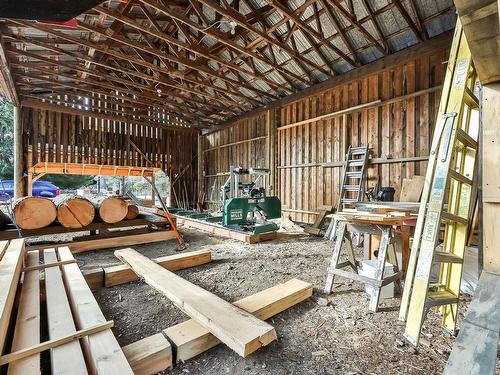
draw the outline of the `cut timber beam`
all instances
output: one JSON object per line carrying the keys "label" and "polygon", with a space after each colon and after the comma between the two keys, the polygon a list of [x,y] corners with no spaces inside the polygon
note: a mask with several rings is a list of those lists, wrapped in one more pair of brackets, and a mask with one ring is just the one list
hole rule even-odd
{"label": "cut timber beam", "polygon": [[[175,271],[208,263],[212,260],[210,251],[206,250],[199,250],[190,252],[161,257],[153,259],[153,261],[170,271]],[[109,287],[134,281],[139,280],[139,278],[129,266],[125,265],[119,265],[115,266],[104,268],[104,286]]]}
{"label": "cut timber beam", "polygon": [[245,357],[261,347],[269,344],[277,338],[276,333],[273,327],[207,291],[189,282],[169,271],[132,249],[115,250],[115,255],[129,266],[151,286],[165,295],[184,312],[208,330],[242,357]]}
{"label": "cut timber beam", "polygon": [[0,261],[0,354],[4,352],[4,347],[8,329],[10,324],[11,314],[18,285],[23,261],[23,257],[25,245],[23,239],[19,239],[15,240],[12,240],[6,249],[2,258]]}
{"label": "cut timber beam", "polygon": [[[185,361],[202,353],[219,344],[221,342],[205,328],[193,320],[189,320],[168,328],[161,333],[150,336],[124,347],[123,350],[133,368],[140,368],[145,371],[140,374],[151,374],[165,369],[168,367],[154,366],[148,358],[156,358],[156,364],[160,365],[160,359],[165,355],[164,361],[168,363],[169,358],[170,344],[164,342],[162,338],[166,335],[173,345],[176,354],[174,363]],[[312,296],[313,289],[312,284],[297,279],[293,279],[284,283],[279,284],[234,303],[235,305],[261,319],[265,320],[303,301]],[[136,352],[140,347],[147,348],[141,356]],[[134,354],[135,361],[131,362],[130,354]]]}
{"label": "cut timber beam", "polygon": [[49,246],[52,246],[58,248],[65,247],[69,247],[72,253],[78,253],[95,250],[106,249],[116,247],[129,246],[147,243],[164,241],[165,240],[175,239],[175,235],[173,231],[167,230],[162,230],[143,234],[115,237],[66,243],[50,245],[44,244],[32,246],[29,248],[35,250],[40,250]]}
{"label": "cut timber beam", "polygon": [[[107,329],[94,335],[86,337],[81,340],[89,368],[90,372],[96,374],[118,374],[123,375],[128,374],[132,375],[133,372],[111,330]],[[70,302],[77,329],[82,330],[107,322],[99,306],[85,280],[77,264],[73,264],[62,265],[64,281]],[[58,249],[60,261],[75,259],[68,247]]]}
{"label": "cut timber beam", "polygon": [[[24,348],[39,344],[40,342],[40,294],[39,271],[37,272],[30,272],[24,276],[16,323],[11,351],[17,351]],[[24,359],[18,360],[8,366],[8,375],[40,374],[40,355],[36,354]],[[27,266],[33,266],[39,264],[39,253],[31,252],[27,257]]]}
{"label": "cut timber beam", "polygon": [[[49,339],[53,340],[76,333],[76,329],[67,295],[65,289],[61,273],[59,266],[45,268],[45,288]],[[87,374],[87,370],[81,346],[78,341],[72,341],[68,343],[51,349],[51,370],[53,374]],[[45,264],[57,262],[57,257],[54,249],[45,249],[43,253]],[[70,362],[67,358],[71,358]],[[34,252],[30,252],[30,255]]]}
{"label": "cut timber beam", "polygon": [[137,341],[122,348],[125,355],[134,372],[135,375],[149,375],[154,374],[172,367],[172,349],[168,340],[163,333],[159,333]]}

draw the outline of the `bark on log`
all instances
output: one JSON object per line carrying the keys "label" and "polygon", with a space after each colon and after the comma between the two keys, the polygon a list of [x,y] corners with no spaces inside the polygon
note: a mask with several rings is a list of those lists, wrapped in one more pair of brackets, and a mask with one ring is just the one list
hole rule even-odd
{"label": "bark on log", "polygon": [[57,210],[55,205],[50,198],[40,197],[24,197],[17,200],[14,206],[13,211],[16,222],[19,228],[24,229],[38,229],[43,228],[53,223],[57,216]]}
{"label": "bark on log", "polygon": [[93,204],[87,199],[82,197],[69,194],[63,194],[65,195],[60,195],[53,199],[53,201],[57,208],[57,221],[63,226],[69,228],[82,228],[92,223],[95,217],[95,209]]}
{"label": "bark on log", "polygon": [[93,203],[93,204],[98,214],[99,219],[107,223],[116,223],[121,221],[125,219],[128,211],[127,206],[126,198],[121,196],[95,196],[88,199]]}
{"label": "bark on log", "polygon": [[139,214],[139,209],[134,201],[130,200],[127,200],[127,212],[126,219],[131,220],[137,218],[137,217]]}

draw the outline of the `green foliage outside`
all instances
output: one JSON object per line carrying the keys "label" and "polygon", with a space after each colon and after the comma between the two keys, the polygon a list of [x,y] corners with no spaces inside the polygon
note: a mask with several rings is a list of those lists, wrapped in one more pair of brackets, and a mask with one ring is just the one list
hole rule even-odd
{"label": "green foliage outside", "polygon": [[13,155],[13,105],[0,96],[0,179],[13,179],[13,166],[14,162]]}
{"label": "green foliage outside", "polygon": [[[0,96],[0,179],[5,180],[13,180],[13,169],[14,161],[13,148],[14,144],[13,129],[14,118],[13,111],[13,105],[5,99]],[[93,183],[93,176],[77,176],[55,175],[47,175],[43,177],[43,180],[52,182],[57,186],[63,189],[74,189],[89,185]]]}

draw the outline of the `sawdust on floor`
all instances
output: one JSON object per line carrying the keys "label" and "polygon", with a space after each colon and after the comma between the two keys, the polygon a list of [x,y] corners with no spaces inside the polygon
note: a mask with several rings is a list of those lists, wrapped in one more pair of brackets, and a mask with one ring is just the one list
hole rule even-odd
{"label": "sawdust on floor", "polygon": [[[368,299],[362,284],[345,279],[336,279],[333,295],[325,296],[322,289],[333,244],[321,238],[300,234],[280,233],[277,240],[250,245],[189,230],[182,230],[189,247],[186,251],[205,249],[212,250],[213,259],[212,263],[176,272],[181,276],[228,301],[234,301],[295,277],[314,285],[313,297],[270,319],[278,334],[278,340],[245,358],[240,357],[225,345],[220,345],[172,369],[162,372],[166,374],[246,374],[251,375],[312,374],[438,374],[442,372],[454,340],[441,332],[439,317],[431,311],[423,329],[423,343],[417,351],[402,338],[404,324],[398,321],[399,298],[384,300],[381,313],[368,313]],[[125,345],[161,331],[188,318],[165,297],[141,281],[97,290],[95,295],[107,319],[113,319],[115,323],[114,332],[120,344]],[[82,268],[104,267],[119,263],[111,249],[77,254],[76,258]],[[178,250],[176,240],[133,247],[148,257],[174,254]],[[459,323],[471,297],[464,296],[461,303]]]}

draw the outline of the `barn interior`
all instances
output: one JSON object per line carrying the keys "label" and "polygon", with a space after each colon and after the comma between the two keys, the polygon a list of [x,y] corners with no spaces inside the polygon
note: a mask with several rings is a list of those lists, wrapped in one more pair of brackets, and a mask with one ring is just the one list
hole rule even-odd
{"label": "barn interior", "polygon": [[500,374],[498,349],[500,331],[500,250],[495,246],[500,218],[500,0],[135,0],[25,1],[0,3],[0,151],[0,280],[0,374],[383,374]]}

